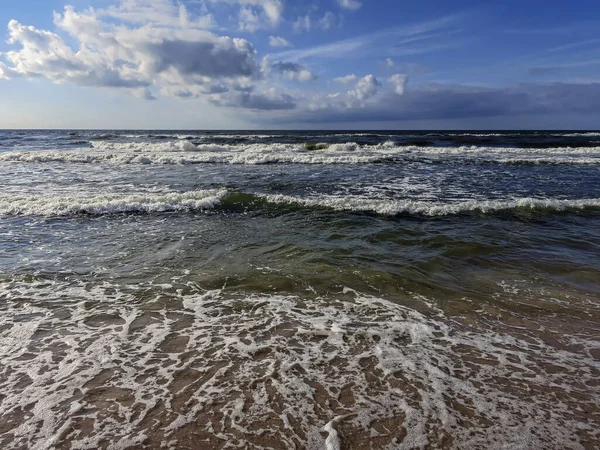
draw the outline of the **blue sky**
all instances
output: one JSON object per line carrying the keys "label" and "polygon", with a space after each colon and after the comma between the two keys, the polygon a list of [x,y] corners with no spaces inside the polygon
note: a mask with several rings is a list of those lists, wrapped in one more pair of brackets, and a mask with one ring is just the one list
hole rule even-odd
{"label": "blue sky", "polygon": [[154,128],[197,129],[228,128],[268,129],[277,128],[413,129],[600,128],[600,6],[597,1],[580,0],[576,2],[527,0],[498,2],[430,0],[403,2],[395,0],[328,0],[311,2],[288,0],[80,0],[5,0],[0,8],[0,22],[4,35],[0,43],[0,128]]}

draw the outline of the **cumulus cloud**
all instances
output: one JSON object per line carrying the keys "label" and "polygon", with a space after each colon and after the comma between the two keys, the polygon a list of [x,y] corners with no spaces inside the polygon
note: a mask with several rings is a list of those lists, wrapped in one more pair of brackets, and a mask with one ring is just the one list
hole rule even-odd
{"label": "cumulus cloud", "polygon": [[361,101],[367,100],[375,95],[381,85],[377,79],[372,75],[368,75],[358,80],[354,90],[349,91],[348,94],[353,97]]}
{"label": "cumulus cloud", "polygon": [[394,90],[396,94],[401,95],[403,95],[405,91],[406,85],[408,80],[408,76],[404,74],[395,74],[390,77],[388,81],[394,86]]}
{"label": "cumulus cloud", "polygon": [[391,58],[387,58],[385,62],[385,63],[388,67],[392,67],[396,64],[394,62]]}
{"label": "cumulus cloud", "polygon": [[[288,109],[295,106],[293,99],[265,88],[260,92],[255,89],[270,75],[269,61],[265,59],[259,64],[254,46],[245,39],[217,35],[205,28],[206,20],[191,16],[182,5],[178,6],[167,0],[122,0],[118,5],[101,10],[88,9],[79,13],[70,5],[61,13],[55,13],[54,20],[58,32],[43,30],[11,20],[8,26],[9,44],[15,48],[1,55],[0,78],[46,78],[56,83],[70,83],[78,86],[128,89],[136,97],[155,100],[157,94],[185,98],[194,98],[206,96],[222,96],[209,99],[214,103],[259,109]],[[280,1],[234,0],[228,2],[261,9],[269,21],[276,22],[280,16],[282,5]],[[279,66],[278,71],[288,79],[307,81],[316,78],[307,68],[299,66]],[[286,41],[279,37],[275,42],[282,45]],[[70,35],[69,41],[58,33]],[[150,22],[138,24],[143,19]]]}
{"label": "cumulus cloud", "polygon": [[254,46],[244,39],[216,36],[205,30],[156,29],[148,27],[132,29],[123,28],[109,32],[104,31],[105,25],[101,23],[91,10],[83,14],[76,13],[68,6],[63,15],[56,15],[54,23],[79,41],[79,51],[72,50],[58,34],[21,24],[14,20],[9,23],[9,43],[21,46],[19,50],[7,52],[5,56],[11,72],[27,77],[44,77],[60,83],[70,82],[84,86],[144,88],[158,81],[162,74],[169,74],[187,82],[202,83],[211,78],[228,77],[248,77],[259,73]]}
{"label": "cumulus cloud", "polygon": [[221,77],[252,76],[258,72],[258,67],[256,59],[256,52],[251,44],[243,39],[224,37],[215,37],[211,35],[196,35],[195,38],[187,39],[175,36],[162,39],[156,42],[146,41],[137,47],[144,55],[143,67],[151,74],[157,74],[173,69],[180,75],[189,80],[196,76],[215,78]]}
{"label": "cumulus cloud", "polygon": [[356,0],[337,0],[339,6],[345,9],[350,10],[358,10],[362,5],[362,3]]}
{"label": "cumulus cloud", "polygon": [[279,62],[271,65],[272,69],[278,72],[283,74],[287,78],[292,80],[303,81],[301,82],[316,80],[316,76],[305,67],[299,64],[290,62]]}
{"label": "cumulus cloud", "polygon": [[275,36],[269,36],[269,45],[272,47],[290,47],[291,43],[285,39],[281,37]]}
{"label": "cumulus cloud", "polygon": [[[43,77],[50,79],[58,83],[72,83],[84,86],[98,86],[132,88],[147,87],[151,83],[147,80],[141,79],[130,71],[120,69],[117,64],[109,64],[106,54],[100,54],[88,46],[83,46],[79,52],[75,53],[57,34],[21,24],[15,20],[11,20],[8,25],[9,37],[8,43],[22,47],[18,50],[6,52],[5,57],[10,66],[2,65],[2,71],[5,78],[10,78],[19,76],[28,78]],[[93,32],[93,26],[89,29]],[[87,40],[86,34],[83,39]]]}
{"label": "cumulus cloud", "polygon": [[337,92],[332,94],[322,94],[313,96],[306,108],[310,111],[324,111],[328,110],[343,111],[359,109],[365,108],[370,103],[377,104],[382,96],[384,96],[385,91],[381,91],[383,85],[378,81],[374,75],[370,74],[361,78],[351,75],[340,77],[333,80],[345,84],[354,82],[354,86],[344,93]]}

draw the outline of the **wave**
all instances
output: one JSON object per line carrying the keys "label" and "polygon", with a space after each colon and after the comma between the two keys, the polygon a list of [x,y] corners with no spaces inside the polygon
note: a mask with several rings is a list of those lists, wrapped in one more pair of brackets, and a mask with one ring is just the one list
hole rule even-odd
{"label": "wave", "polygon": [[556,136],[573,137],[600,137],[600,132],[580,132],[578,133],[571,133],[558,135]]}
{"label": "wave", "polygon": [[136,194],[126,195],[104,194],[90,195],[66,196],[0,195],[0,215],[7,216],[68,216],[82,214],[97,215],[140,212],[148,213],[157,212],[209,210],[215,207],[228,192],[224,190],[199,190],[182,193]]}
{"label": "wave", "polygon": [[514,210],[541,210],[558,212],[562,211],[591,209],[600,208],[600,198],[580,199],[544,199],[528,198],[488,200],[474,200],[459,202],[445,203],[425,201],[401,200],[384,200],[361,197],[342,197],[328,196],[309,198],[281,195],[270,195],[258,194],[259,197],[270,203],[297,205],[314,208],[325,208],[338,211],[367,212],[388,216],[394,216],[403,214],[425,216],[443,216],[474,212],[479,213],[491,213]]}
{"label": "wave", "polygon": [[421,162],[426,163],[502,164],[594,165],[600,163],[600,147],[573,148],[569,147],[538,149],[524,149],[497,147],[478,147],[474,146],[446,147],[396,146],[392,141],[374,145],[363,145],[353,142],[334,144],[245,144],[241,145],[197,144],[185,140],[156,143],[119,143],[104,141],[91,143],[93,147],[68,150],[16,151],[0,153],[0,162],[45,163],[161,164],[166,165],[199,164],[357,164]]}
{"label": "wave", "polygon": [[326,209],[341,212],[368,213],[386,216],[411,215],[426,217],[438,217],[470,213],[490,214],[511,211],[541,211],[552,212],[571,211],[600,208],[600,198],[578,199],[543,199],[529,198],[486,200],[474,200],[458,202],[438,202],[414,200],[386,200],[357,196],[340,197],[336,196],[300,197],[278,194],[247,193],[222,189],[212,189],[178,193],[150,193],[125,195],[105,194],[70,196],[0,195],[0,216],[70,216],[82,214],[99,215],[126,213],[182,212],[216,210],[234,212],[253,210],[276,210],[283,213],[288,212],[290,208]]}

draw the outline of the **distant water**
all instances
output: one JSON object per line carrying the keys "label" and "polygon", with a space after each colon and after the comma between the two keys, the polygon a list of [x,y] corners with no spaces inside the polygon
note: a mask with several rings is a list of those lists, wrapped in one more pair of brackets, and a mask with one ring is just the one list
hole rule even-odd
{"label": "distant water", "polygon": [[0,448],[148,448],[397,449],[428,448],[591,449],[600,447],[600,132],[266,132],[68,131],[0,131]]}

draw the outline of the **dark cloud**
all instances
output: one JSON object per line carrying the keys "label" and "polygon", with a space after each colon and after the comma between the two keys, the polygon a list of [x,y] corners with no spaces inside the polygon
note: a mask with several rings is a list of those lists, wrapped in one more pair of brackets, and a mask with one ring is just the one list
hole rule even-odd
{"label": "dark cloud", "polygon": [[262,110],[288,110],[293,109],[297,106],[295,100],[291,95],[284,94],[274,97],[262,94],[250,93],[252,94],[246,94],[242,96],[242,100],[240,106],[251,109]]}
{"label": "dark cloud", "polygon": [[299,72],[305,68],[301,65],[296,63],[288,62],[279,62],[272,64],[272,68],[276,71],[278,71],[282,73],[285,72]]}
{"label": "dark cloud", "polygon": [[211,95],[210,102],[218,106],[222,106],[242,108],[265,111],[274,110],[288,110],[295,109],[297,105],[294,97],[286,94],[279,94],[272,88],[265,92],[253,92],[231,91],[223,95]]}
{"label": "dark cloud", "polygon": [[322,123],[366,122],[471,119],[535,115],[580,113],[600,115],[600,83],[580,84],[552,83],[554,84],[526,84],[510,88],[474,88],[459,86],[439,86],[410,91],[401,96],[392,94],[379,97],[376,102],[366,104],[361,107],[346,107],[334,104],[324,107],[301,111],[284,120],[309,124]]}
{"label": "dark cloud", "polygon": [[242,39],[221,38],[215,41],[205,41],[165,40],[158,43],[150,43],[145,45],[145,49],[152,61],[152,71],[158,73],[174,68],[181,74],[185,76],[192,75],[198,75],[210,77],[217,77],[254,76],[258,71],[258,66],[256,62],[256,52],[250,43]]}
{"label": "dark cloud", "polygon": [[296,63],[290,62],[279,62],[271,64],[271,69],[277,72],[282,74],[290,79],[294,79],[298,81],[311,81],[316,79],[316,76],[311,72],[304,66]]}

